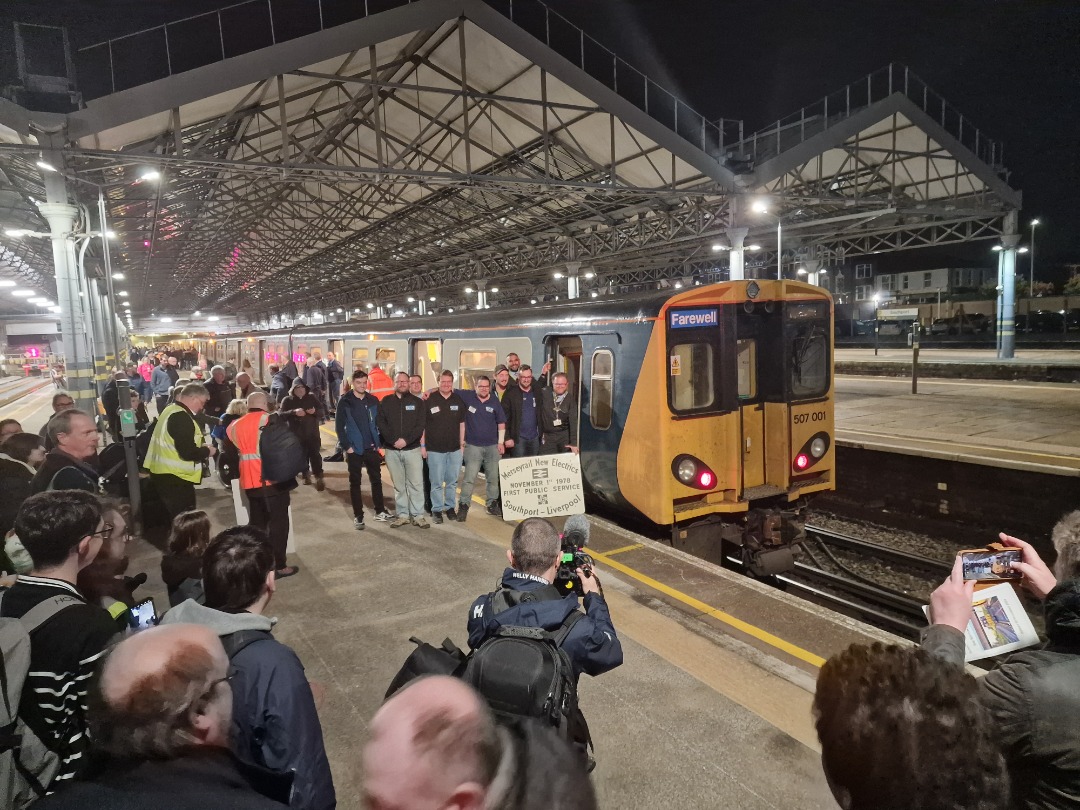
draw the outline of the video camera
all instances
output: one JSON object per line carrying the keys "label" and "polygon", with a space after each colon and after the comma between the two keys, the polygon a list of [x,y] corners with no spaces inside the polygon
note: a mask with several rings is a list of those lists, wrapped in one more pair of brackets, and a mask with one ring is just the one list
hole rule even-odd
{"label": "video camera", "polygon": [[580,597],[585,595],[576,569],[581,568],[586,576],[594,576],[591,557],[582,551],[588,544],[590,527],[587,518],[582,515],[573,515],[566,521],[561,538],[561,549],[559,563],[554,585],[566,596],[571,592]]}

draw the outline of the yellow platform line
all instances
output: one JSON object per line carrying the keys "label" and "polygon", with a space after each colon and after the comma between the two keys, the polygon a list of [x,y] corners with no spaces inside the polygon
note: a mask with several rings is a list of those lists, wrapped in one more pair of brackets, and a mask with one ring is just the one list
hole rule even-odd
{"label": "yellow platform line", "polygon": [[607,554],[598,552],[591,555],[617,571],[686,605],[727,625],[782,651],[815,667],[820,667],[825,663],[825,659],[757,627],[652,578],[615,560],[608,559]]}
{"label": "yellow platform line", "polygon": [[[607,558],[619,554],[639,549],[645,546],[641,543],[637,543],[618,548],[602,553],[604,558]],[[597,556],[599,555],[593,555],[593,551],[589,550],[590,555]]]}

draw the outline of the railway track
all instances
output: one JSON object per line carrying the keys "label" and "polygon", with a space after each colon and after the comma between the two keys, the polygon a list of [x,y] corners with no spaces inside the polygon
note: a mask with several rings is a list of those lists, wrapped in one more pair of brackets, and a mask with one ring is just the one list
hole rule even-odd
{"label": "railway track", "polygon": [[779,578],[786,589],[909,639],[917,639],[927,622],[922,609],[926,599],[917,598],[857,571],[851,563],[840,558],[835,551],[853,552],[892,571],[902,571],[926,582],[928,590],[946,577],[952,568],[947,563],[812,526],[806,526],[807,541],[801,549],[808,562],[797,562],[793,574]]}

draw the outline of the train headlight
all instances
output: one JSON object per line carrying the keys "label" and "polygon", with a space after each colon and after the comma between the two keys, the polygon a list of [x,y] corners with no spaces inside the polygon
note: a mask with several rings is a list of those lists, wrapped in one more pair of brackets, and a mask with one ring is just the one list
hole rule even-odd
{"label": "train headlight", "polygon": [[693,460],[684,457],[683,460],[678,463],[676,471],[676,475],[684,484],[692,484],[696,477],[697,468]]}
{"label": "train headlight", "polygon": [[707,490],[713,489],[717,483],[717,476],[705,463],[695,457],[687,454],[681,454],[674,459],[671,467],[673,475],[683,484],[696,489]]}
{"label": "train headlight", "polygon": [[794,473],[803,473],[815,465],[826,455],[831,443],[831,438],[827,432],[821,432],[812,436],[794,456],[792,462],[792,469]]}

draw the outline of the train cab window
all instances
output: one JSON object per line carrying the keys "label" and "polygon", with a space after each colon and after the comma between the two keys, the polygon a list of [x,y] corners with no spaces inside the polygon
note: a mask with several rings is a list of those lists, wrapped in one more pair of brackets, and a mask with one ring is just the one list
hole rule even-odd
{"label": "train cab window", "polygon": [[494,368],[498,362],[496,350],[463,350],[459,352],[458,371],[459,376],[458,383],[459,387],[466,390],[474,390],[476,378],[480,376],[491,376]]}
{"label": "train cab window", "polygon": [[590,419],[592,427],[599,430],[605,430],[610,427],[612,418],[613,382],[613,355],[610,350],[603,349],[595,351],[592,358],[590,402]]}
{"label": "train cab window", "polygon": [[692,411],[712,406],[715,399],[715,391],[713,345],[702,342],[674,344],[670,350],[671,376],[671,405],[675,411]]}
{"label": "train cab window", "polygon": [[354,371],[362,369],[368,371],[369,353],[368,348],[364,347],[359,348],[353,348],[351,351],[352,366]]}
{"label": "train cab window", "polygon": [[757,341],[750,339],[737,340],[737,377],[738,395],[740,399],[753,399],[757,397]]}
{"label": "train cab window", "polygon": [[821,302],[787,306],[785,334],[789,373],[789,395],[791,399],[809,399],[825,396],[830,383],[829,318],[828,304]]}

